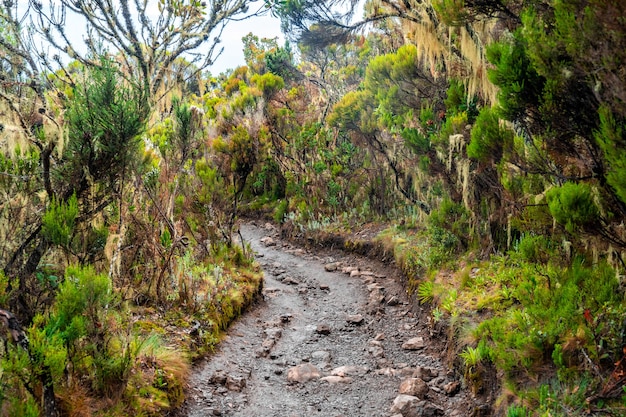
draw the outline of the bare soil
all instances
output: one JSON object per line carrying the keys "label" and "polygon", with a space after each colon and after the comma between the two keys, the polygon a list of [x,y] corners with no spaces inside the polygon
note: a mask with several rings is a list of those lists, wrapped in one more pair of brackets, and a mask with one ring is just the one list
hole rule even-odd
{"label": "bare soil", "polygon": [[[250,224],[242,227],[243,236],[249,241],[265,273],[263,298],[232,326],[214,354],[196,367],[188,386],[188,398],[179,415],[192,417],[207,416],[331,416],[335,417],[378,416],[472,416],[491,415],[488,407],[478,405],[462,382],[461,376],[441,361],[446,341],[431,335],[427,314],[422,314],[419,307],[410,305],[403,287],[401,273],[392,265],[335,250],[308,250],[280,240],[278,230],[272,226]],[[401,384],[406,380],[418,382],[419,392],[413,392],[408,405],[392,407],[399,394]],[[411,339],[418,342],[413,351],[402,347]]]}

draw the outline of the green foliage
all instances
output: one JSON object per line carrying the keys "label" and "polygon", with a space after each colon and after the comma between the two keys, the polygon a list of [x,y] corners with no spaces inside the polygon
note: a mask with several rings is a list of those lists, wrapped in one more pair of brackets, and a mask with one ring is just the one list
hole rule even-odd
{"label": "green foliage", "polygon": [[602,149],[607,165],[606,179],[608,184],[613,190],[622,203],[626,203],[626,139],[624,135],[626,131],[623,120],[618,120],[607,106],[602,106],[599,111],[600,123],[599,127],[594,136],[597,144]]}
{"label": "green foliage", "polygon": [[544,79],[538,75],[528,56],[524,42],[518,38],[521,36],[517,33],[513,41],[502,41],[493,43],[487,46],[487,58],[495,67],[488,71],[490,81],[499,87],[498,102],[501,116],[508,120],[517,120],[523,118],[528,107],[537,107],[540,101],[541,92],[543,88]]}
{"label": "green foliage", "polygon": [[74,91],[74,96],[65,115],[68,131],[68,142],[64,148],[63,157],[66,162],[61,168],[59,174],[71,192],[75,192],[78,196],[85,191],[87,181],[92,181],[110,192],[114,192],[120,179],[131,164],[138,159],[139,134],[143,131],[149,110],[146,99],[146,92],[138,86],[131,85],[119,74],[114,62],[105,58],[101,58],[101,67],[92,69],[84,75],[84,81],[77,85]]}
{"label": "green foliage", "polygon": [[282,224],[285,219],[287,212],[289,208],[289,204],[287,200],[282,200],[278,205],[275,210],[274,213],[274,221],[277,223]]}
{"label": "green foliage", "polygon": [[256,74],[251,77],[251,82],[255,83],[257,87],[262,91],[265,97],[272,97],[276,93],[284,88],[285,84],[283,78],[280,76],[270,72],[262,75]]}
{"label": "green foliage", "polygon": [[74,230],[79,212],[76,194],[73,194],[67,202],[52,200],[47,210],[42,219],[42,233],[51,243],[67,248],[73,236]]}
{"label": "green foliage", "polygon": [[423,304],[432,303],[434,299],[434,283],[431,281],[425,281],[420,283],[418,287],[417,293],[417,297],[420,303]]}
{"label": "green foliage", "polygon": [[422,134],[418,129],[414,128],[404,128],[401,132],[401,136],[405,141],[406,145],[417,154],[424,154],[430,150],[430,142],[429,138]]}
{"label": "green foliage", "polygon": [[568,232],[572,233],[580,228],[589,228],[598,224],[598,220],[599,212],[594,200],[591,187],[589,184],[568,182],[559,187],[551,188],[546,194],[547,199],[550,212],[557,222],[565,227]]}
{"label": "green foliage", "polygon": [[110,279],[105,275],[96,273],[92,267],[67,267],[65,279],[60,285],[55,303],[54,312],[51,316],[48,331],[51,335],[58,332],[68,347],[72,347],[74,343],[86,336],[91,338],[101,336],[103,331],[102,326],[106,320],[105,311],[113,300],[112,285]]}
{"label": "green foliage", "polygon": [[540,235],[524,234],[516,245],[515,253],[519,254],[524,261],[535,263],[547,263],[552,258],[557,255],[553,249],[554,245],[547,237]]}
{"label": "green foliage", "polygon": [[513,145],[514,133],[509,129],[501,125],[500,121],[495,111],[486,107],[481,110],[472,128],[471,135],[471,140],[467,147],[467,155],[471,158],[484,162],[491,160],[497,163],[502,157],[504,152],[510,149]]}
{"label": "green foliage", "polygon": [[455,203],[451,200],[445,197],[441,202],[438,208],[432,211],[428,218],[428,224],[430,236],[430,241],[434,243],[434,246],[442,248],[448,252],[452,252],[458,249],[458,245],[466,246],[470,239],[469,230],[469,213],[465,207],[459,203]]}
{"label": "green foliage", "polygon": [[530,417],[531,415],[530,411],[528,411],[525,407],[521,406],[513,405],[508,408],[507,411],[506,417]]}

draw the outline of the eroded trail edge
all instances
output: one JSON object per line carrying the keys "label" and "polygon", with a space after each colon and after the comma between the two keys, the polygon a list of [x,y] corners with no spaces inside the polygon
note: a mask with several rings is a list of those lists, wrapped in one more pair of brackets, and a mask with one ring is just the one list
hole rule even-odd
{"label": "eroded trail edge", "polygon": [[438,358],[441,345],[432,344],[426,328],[411,311],[396,272],[377,262],[339,252],[313,253],[280,241],[276,229],[268,224],[263,226],[247,225],[241,231],[254,250],[265,272],[263,299],[231,327],[216,353],[198,368],[190,380],[189,397],[183,413],[188,416],[337,416],[466,416],[472,414],[471,400],[454,373],[444,367]]}

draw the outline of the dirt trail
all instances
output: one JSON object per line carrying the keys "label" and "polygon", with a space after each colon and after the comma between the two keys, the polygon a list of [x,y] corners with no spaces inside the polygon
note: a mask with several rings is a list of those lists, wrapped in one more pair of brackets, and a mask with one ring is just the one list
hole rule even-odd
{"label": "dirt trail", "polygon": [[[217,415],[294,417],[315,416],[469,416],[471,408],[466,391],[459,389],[459,381],[437,358],[439,346],[430,345],[427,331],[410,310],[398,277],[393,275],[393,270],[373,261],[337,252],[314,254],[279,241],[276,231],[268,225],[262,227],[246,225],[241,232],[251,244],[265,272],[263,299],[233,325],[215,355],[197,368],[190,382],[189,397],[182,414],[192,417]],[[414,346],[405,345],[412,338]],[[400,390],[412,396],[401,396]],[[351,268],[360,268],[348,274]]]}

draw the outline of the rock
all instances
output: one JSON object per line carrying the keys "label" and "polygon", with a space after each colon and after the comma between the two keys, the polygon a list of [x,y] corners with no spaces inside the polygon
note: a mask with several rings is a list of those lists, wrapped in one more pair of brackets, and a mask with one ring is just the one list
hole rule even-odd
{"label": "rock", "polygon": [[379,333],[375,336],[374,340],[379,341],[381,341],[385,339],[385,337],[384,333]]}
{"label": "rock", "polygon": [[352,273],[352,271],[357,270],[359,269],[354,267],[348,266],[342,268],[341,272],[348,275]]}
{"label": "rock", "polygon": [[264,341],[263,339],[262,346],[263,350],[269,352],[274,346],[276,342],[276,340],[274,339],[265,339]]}
{"label": "rock", "polygon": [[287,381],[292,382],[304,383],[321,377],[321,373],[316,367],[308,363],[306,363],[290,368],[287,374]]}
{"label": "rock", "polygon": [[419,403],[420,399],[414,396],[400,394],[394,399],[393,404],[391,408],[391,413],[398,413],[404,416],[408,416],[413,414],[409,414],[415,406]]}
{"label": "rock", "polygon": [[362,315],[358,314],[354,315],[350,315],[346,317],[346,321],[350,324],[357,325],[362,325],[364,322],[364,318]]}
{"label": "rock", "polygon": [[387,301],[387,305],[390,306],[396,306],[399,304],[399,300],[397,296],[393,296]]}
{"label": "rock", "polygon": [[316,351],[311,354],[311,359],[316,362],[329,362],[331,358],[331,356],[330,352],[326,351]]}
{"label": "rock", "polygon": [[209,379],[209,382],[212,384],[221,385],[225,385],[228,377],[225,371],[221,370],[216,370],[213,374]]}
{"label": "rock", "polygon": [[414,377],[420,378],[426,382],[430,382],[433,378],[437,376],[437,372],[431,368],[427,368],[419,367],[414,374]]}
{"label": "rock", "polygon": [[418,378],[410,378],[403,380],[401,384],[400,383],[399,393],[417,397],[421,399],[424,399],[429,390],[428,384],[422,380]]}
{"label": "rock", "polygon": [[331,329],[329,325],[325,324],[319,324],[316,329],[316,333],[323,335],[328,335],[331,333]]}
{"label": "rock", "polygon": [[383,303],[385,299],[385,296],[382,290],[378,289],[376,289],[370,293],[368,303],[369,304],[376,306]]}
{"label": "rock", "polygon": [[296,279],[292,277],[288,276],[284,278],[282,282],[285,284],[290,285],[299,285],[300,283],[301,282]]}
{"label": "rock", "polygon": [[246,379],[242,377],[234,376],[228,376],[227,378],[226,385],[225,385],[228,390],[236,392],[241,392],[246,385]]}
{"label": "rock", "polygon": [[329,286],[324,284],[320,284],[319,287],[319,289],[325,291],[329,291],[330,289],[330,287]]}
{"label": "rock", "polygon": [[433,403],[426,401],[420,401],[415,408],[414,414],[408,414],[407,417],[430,417],[443,416],[444,412],[443,408]]}
{"label": "rock", "polygon": [[425,347],[425,343],[423,337],[414,337],[402,344],[402,348],[406,350],[417,350],[422,349]]}
{"label": "rock", "polygon": [[264,332],[266,336],[267,337],[271,339],[278,340],[282,335],[282,329],[277,327],[274,327],[266,329],[265,328]]}
{"label": "rock", "polygon": [[483,404],[474,408],[471,414],[470,413],[471,417],[486,417],[492,415],[492,411],[490,406],[487,404]]}
{"label": "rock", "polygon": [[350,272],[350,277],[359,277],[360,275],[360,271],[357,269],[355,269]]}
{"label": "rock", "polygon": [[321,381],[323,381],[327,382],[331,384],[346,383],[350,383],[354,380],[353,379],[349,377],[337,376],[331,375],[333,376],[328,376],[320,378]]}
{"label": "rock", "polygon": [[367,285],[367,288],[370,292],[378,290],[383,291],[384,289],[385,288],[376,283],[372,283],[372,284]]}
{"label": "rock", "polygon": [[396,370],[392,368],[388,367],[384,367],[386,368],[383,368],[376,370],[376,374],[379,375],[391,377],[396,375]]}
{"label": "rock", "polygon": [[379,346],[372,346],[368,347],[368,352],[375,358],[384,358],[385,356],[383,348]]}
{"label": "rock", "polygon": [[324,269],[328,272],[333,272],[337,271],[339,265],[335,262],[334,262],[324,265]]}
{"label": "rock", "polygon": [[443,389],[445,394],[449,396],[453,396],[457,394],[459,392],[460,388],[460,382],[456,381],[452,381],[444,385]]}
{"label": "rock", "polygon": [[367,277],[373,277],[374,275],[375,274],[371,271],[367,270],[366,271],[362,271],[361,274],[362,276]]}
{"label": "rock", "polygon": [[260,241],[262,243],[268,247],[272,246],[276,246],[276,243],[272,237],[268,236],[261,238]]}
{"label": "rock", "polygon": [[401,394],[397,396],[391,408],[391,413],[399,413],[404,417],[434,417],[444,415],[444,410],[440,407],[430,402],[422,400],[413,396]]}
{"label": "rock", "polygon": [[331,372],[331,376],[338,376],[343,377],[351,375],[352,376],[358,376],[365,375],[370,370],[366,367],[360,366],[341,366],[333,369]]}

